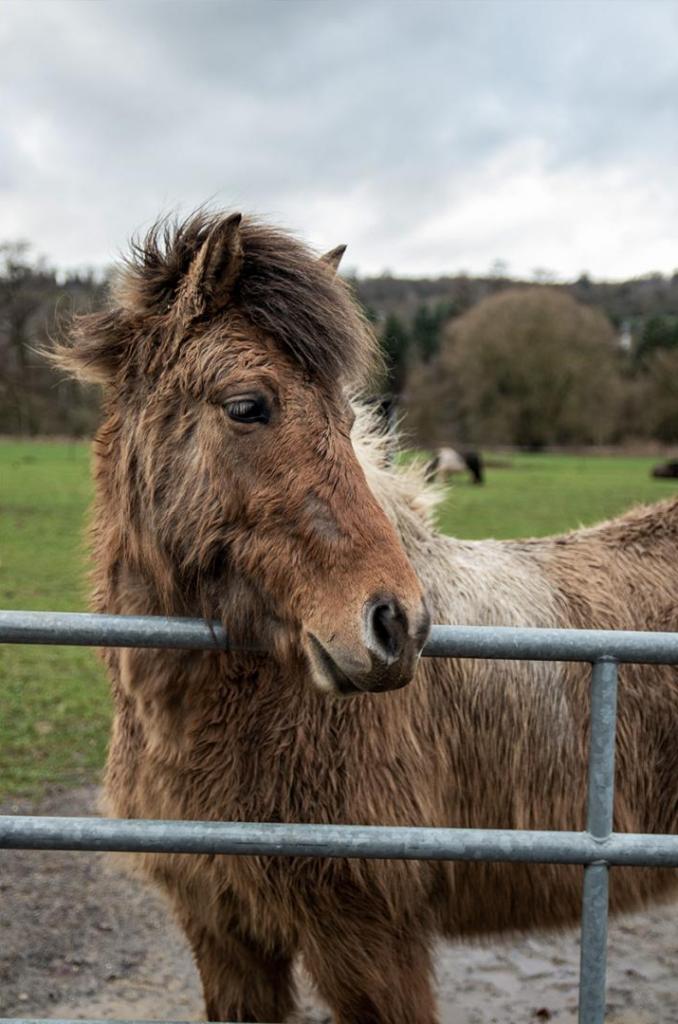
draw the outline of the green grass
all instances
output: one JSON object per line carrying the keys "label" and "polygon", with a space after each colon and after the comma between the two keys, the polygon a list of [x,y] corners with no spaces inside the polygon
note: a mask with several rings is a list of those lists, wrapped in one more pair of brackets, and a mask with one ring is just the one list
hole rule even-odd
{"label": "green grass", "polygon": [[[75,783],[96,778],[103,764],[110,718],[110,705],[104,673],[93,651],[86,649],[0,645],[0,798],[16,794],[35,794],[51,783]],[[82,538],[87,506],[91,495],[86,444],[0,441],[0,608],[79,611],[86,608],[86,558]],[[461,480],[450,487],[439,513],[443,530],[467,538],[537,535],[565,530],[615,514],[640,501],[652,501],[678,492],[677,482],[653,481],[648,475],[653,459],[624,457],[583,457],[548,455],[506,457],[512,468],[489,470],[486,487],[474,487]]]}
{"label": "green grass", "polygon": [[655,480],[650,477],[650,469],[659,460],[647,457],[544,454],[500,456],[511,468],[488,469],[486,486],[474,486],[459,478],[448,489],[438,515],[439,526],[446,533],[468,539],[542,536],[565,531],[612,517],[639,503],[650,503],[678,493],[678,481]]}
{"label": "green grass", "polygon": [[[111,710],[104,673],[93,651],[89,649],[0,645],[0,795],[38,792],[51,782],[75,783],[94,778],[103,763]],[[91,494],[86,444],[13,442],[1,441],[0,446],[0,607],[5,609],[82,610],[86,608],[86,562],[82,540],[84,516]]]}

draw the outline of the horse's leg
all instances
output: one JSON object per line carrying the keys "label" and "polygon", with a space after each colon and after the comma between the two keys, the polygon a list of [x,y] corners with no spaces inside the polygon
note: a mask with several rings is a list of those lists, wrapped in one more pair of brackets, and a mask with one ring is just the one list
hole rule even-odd
{"label": "horse's leg", "polygon": [[233,932],[216,937],[205,929],[189,928],[187,932],[202,982],[208,1021],[284,1022],[294,1009],[296,1000],[292,971],[292,957],[283,952],[264,948],[251,937]]}
{"label": "horse's leg", "polygon": [[432,966],[428,942],[424,936],[366,928],[364,922],[343,920],[329,921],[303,948],[305,965],[320,993],[332,1010],[336,1024],[437,1024],[438,1018],[432,984]]}

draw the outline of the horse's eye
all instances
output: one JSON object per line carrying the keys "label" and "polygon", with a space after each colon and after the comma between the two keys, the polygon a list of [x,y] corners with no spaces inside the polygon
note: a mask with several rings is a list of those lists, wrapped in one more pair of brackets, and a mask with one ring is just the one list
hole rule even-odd
{"label": "horse's eye", "polygon": [[260,397],[234,400],[225,403],[225,409],[229,417],[235,421],[245,423],[268,423],[270,419],[270,410],[265,399]]}

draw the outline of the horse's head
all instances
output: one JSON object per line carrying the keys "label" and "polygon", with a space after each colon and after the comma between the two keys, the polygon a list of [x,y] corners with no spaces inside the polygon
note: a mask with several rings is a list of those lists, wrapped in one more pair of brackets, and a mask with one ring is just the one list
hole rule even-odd
{"label": "horse's head", "polygon": [[110,311],[76,320],[72,344],[58,357],[79,375],[106,385],[108,417],[97,437],[99,494],[97,515],[110,518],[107,544],[117,546],[116,560],[152,582],[160,609],[222,617],[235,641],[273,645],[281,655],[289,644],[303,648],[318,686],[340,693],[396,689],[411,680],[429,625],[420,585],[391,524],[370,490],[351,444],[352,411],[346,392],[365,373],[373,353],[373,338],[335,272],[341,249],[318,259],[291,237],[242,218],[198,215],[182,226],[153,230],[121,274]]}

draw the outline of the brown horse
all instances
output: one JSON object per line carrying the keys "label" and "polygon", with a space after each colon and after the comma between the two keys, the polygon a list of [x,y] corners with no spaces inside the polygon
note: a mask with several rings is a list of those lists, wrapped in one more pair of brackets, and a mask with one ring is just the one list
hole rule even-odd
{"label": "brown horse", "polygon": [[[429,625],[422,594],[438,622],[678,630],[678,500],[634,511],[621,519],[550,540],[463,543],[440,535],[431,526],[420,478],[387,466],[379,440],[360,414],[356,423],[346,395],[369,372],[375,342],[335,273],[340,249],[320,260],[287,235],[236,216],[199,215],[180,227],[153,231],[120,275],[110,310],[76,321],[72,342],[57,356],[63,365],[106,388],[105,420],[95,439],[94,608],[105,612],[198,615],[222,619],[236,643],[264,646],[269,654],[116,650],[106,654],[116,706],[106,785],[111,812],[130,817],[558,829],[584,826],[588,670],[586,666],[444,660],[415,666]],[[431,940],[574,922],[579,913],[581,869],[563,866],[149,855],[137,862],[168,894],[195,952],[210,1020],[282,1021],[295,1006],[293,963],[300,955],[339,1024],[432,1024],[437,1018],[431,983]],[[678,828],[678,681],[673,668],[629,667],[621,670],[615,828],[668,833]],[[672,891],[675,873],[616,868],[613,873],[612,906],[627,909]]]}

